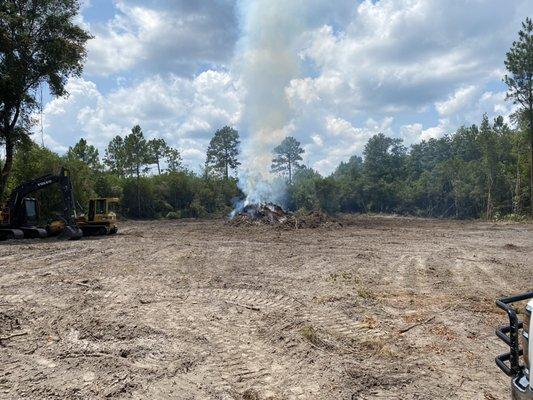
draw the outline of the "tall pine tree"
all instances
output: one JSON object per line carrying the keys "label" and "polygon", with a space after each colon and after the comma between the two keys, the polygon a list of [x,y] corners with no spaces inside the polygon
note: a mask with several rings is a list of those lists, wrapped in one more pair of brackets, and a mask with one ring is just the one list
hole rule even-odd
{"label": "tall pine tree", "polygon": [[229,170],[236,170],[240,163],[237,159],[239,152],[238,146],[240,142],[238,132],[234,129],[226,126],[221,129],[217,130],[214,136],[211,140],[207,151],[206,168],[213,170],[224,176],[226,180],[229,178]]}
{"label": "tall pine tree", "polygon": [[528,123],[529,133],[530,157],[530,212],[533,216],[533,22],[529,17],[522,24],[522,29],[518,34],[519,38],[513,44],[506,56],[505,65],[509,74],[504,77],[504,81],[508,87],[507,97],[520,106],[519,112]]}
{"label": "tall pine tree", "polygon": [[300,161],[302,161],[301,155],[306,151],[301,148],[301,144],[293,136],[287,136],[281,143],[281,144],[274,148],[273,152],[274,156],[271,167],[272,172],[278,172],[287,173],[289,184],[292,184],[294,172],[300,167]]}

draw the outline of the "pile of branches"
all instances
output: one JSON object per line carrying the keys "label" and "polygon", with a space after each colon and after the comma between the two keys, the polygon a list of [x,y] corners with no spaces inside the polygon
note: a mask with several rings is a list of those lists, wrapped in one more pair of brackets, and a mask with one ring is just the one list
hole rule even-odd
{"label": "pile of branches", "polygon": [[265,225],[278,227],[284,229],[316,228],[325,226],[329,227],[336,226],[341,226],[341,224],[326,214],[320,211],[314,211],[307,213],[292,213],[284,210],[278,205],[271,203],[261,203],[259,204],[251,204],[247,205],[239,212],[235,214],[232,218],[228,220],[227,224],[234,226],[251,225]]}

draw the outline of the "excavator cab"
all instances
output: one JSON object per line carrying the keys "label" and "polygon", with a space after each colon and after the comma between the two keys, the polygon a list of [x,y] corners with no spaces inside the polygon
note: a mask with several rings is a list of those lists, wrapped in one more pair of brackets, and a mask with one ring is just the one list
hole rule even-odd
{"label": "excavator cab", "polygon": [[[20,226],[34,226],[38,224],[40,215],[39,210],[39,205],[38,201],[34,198],[22,198],[21,206],[18,210],[19,215],[17,216]],[[11,224],[14,217],[12,210],[6,206],[1,210],[0,215],[0,226],[8,226]]]}
{"label": "excavator cab", "polygon": [[24,198],[22,212],[24,213],[23,220],[26,225],[34,226],[38,224],[39,220],[39,205],[38,201],[34,198]]}
{"label": "excavator cab", "polygon": [[24,237],[31,238],[43,238],[47,237],[47,233],[45,229],[38,227],[40,216],[40,211],[39,202],[34,197],[23,197],[20,201],[19,206],[14,208],[13,207],[5,206],[0,214],[0,240],[10,239],[19,239]]}
{"label": "excavator cab", "polygon": [[89,200],[89,206],[87,215],[80,215],[76,220],[77,225],[83,231],[84,235],[105,235],[117,233],[118,229],[116,224],[119,207],[119,198],[94,198]]}

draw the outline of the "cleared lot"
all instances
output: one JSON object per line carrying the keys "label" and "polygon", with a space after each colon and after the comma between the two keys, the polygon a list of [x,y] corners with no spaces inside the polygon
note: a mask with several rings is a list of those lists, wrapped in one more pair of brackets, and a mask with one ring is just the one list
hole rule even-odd
{"label": "cleared lot", "polygon": [[77,242],[25,241],[0,244],[0,338],[0,398],[15,399],[25,398],[246,399],[445,399],[507,399],[508,380],[495,367],[493,357],[504,349],[494,336],[494,327],[506,317],[493,306],[496,297],[531,289],[533,273],[533,225],[424,220],[387,217],[345,217],[344,228],[282,231],[267,227],[230,227],[222,221],[125,222],[115,237],[86,239]]}

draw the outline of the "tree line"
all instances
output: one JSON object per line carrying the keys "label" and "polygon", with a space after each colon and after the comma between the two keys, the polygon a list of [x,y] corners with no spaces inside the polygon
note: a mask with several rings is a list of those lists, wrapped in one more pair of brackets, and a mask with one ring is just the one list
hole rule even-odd
{"label": "tree line", "polygon": [[[325,177],[301,162],[304,150],[296,139],[289,136],[272,150],[272,169],[285,184],[284,206],[290,210],[322,210],[329,212],[393,213],[440,218],[504,218],[521,219],[528,211],[530,202],[527,133],[526,128],[511,129],[500,116],[491,121],[484,115],[479,125],[463,126],[453,133],[438,139],[431,139],[406,147],[401,139],[389,137],[381,133],[371,137],[364,147],[363,156],[353,155],[348,161],[340,163],[333,173]],[[145,140],[141,127],[135,126],[129,135],[113,138],[106,148],[104,157],[100,158],[97,149],[83,138],[68,150],[66,155],[60,156],[29,141],[16,152],[11,186],[65,165],[71,169],[77,198],[84,202],[91,196],[120,197],[125,215],[130,217],[155,218],[204,217],[211,215],[226,216],[244,195],[238,188],[238,179],[231,173],[238,170],[239,136],[235,129],[226,126],[215,132],[207,150],[204,171],[194,172],[183,167],[179,151],[169,146],[161,139]],[[45,208],[60,200],[50,192],[41,194]]]}

